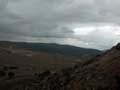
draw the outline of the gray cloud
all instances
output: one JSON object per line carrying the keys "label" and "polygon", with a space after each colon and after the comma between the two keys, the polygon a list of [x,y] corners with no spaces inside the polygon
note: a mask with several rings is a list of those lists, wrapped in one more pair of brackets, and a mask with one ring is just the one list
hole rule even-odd
{"label": "gray cloud", "polygon": [[[0,0],[0,39],[3,40],[16,40],[20,41],[45,42],[54,43],[69,44],[84,47],[94,48],[101,49],[105,49],[110,47],[116,43],[120,41],[120,36],[113,34],[111,34],[111,30],[111,29],[104,32],[104,30],[96,28],[97,29],[93,32],[86,35],[75,35],[74,29],[77,28],[92,26],[97,27],[97,24],[101,26],[105,24],[109,26],[111,26],[111,23],[116,24],[111,27],[113,27],[118,26],[119,28],[120,18],[120,10],[119,12],[120,5],[120,1],[118,0]],[[113,33],[116,30],[112,30]]]}

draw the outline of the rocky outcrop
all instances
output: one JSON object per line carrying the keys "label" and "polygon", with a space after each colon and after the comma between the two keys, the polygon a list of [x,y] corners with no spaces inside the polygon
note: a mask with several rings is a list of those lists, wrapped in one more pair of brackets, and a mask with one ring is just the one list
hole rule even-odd
{"label": "rocky outcrop", "polygon": [[120,90],[120,51],[117,50],[120,50],[120,44],[114,47],[116,47],[116,49],[112,48],[112,49],[107,51],[107,53],[105,53],[102,55],[98,57],[94,58],[94,61],[90,63],[88,63],[89,61],[83,63],[71,68],[63,70],[62,71],[57,73],[57,74],[50,75],[49,79],[47,79],[44,83],[44,87],[46,87],[45,89],[41,87],[41,90]]}
{"label": "rocky outcrop", "polygon": [[118,43],[116,47],[116,49],[120,50],[120,43]]}

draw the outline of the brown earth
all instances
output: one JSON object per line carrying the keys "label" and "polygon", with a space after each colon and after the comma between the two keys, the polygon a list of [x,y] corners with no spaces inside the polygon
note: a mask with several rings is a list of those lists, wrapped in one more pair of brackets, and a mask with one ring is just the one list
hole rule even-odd
{"label": "brown earth", "polygon": [[[26,78],[22,79],[12,79],[12,81],[9,81],[9,80],[2,84],[1,85],[2,90],[120,90],[120,44],[118,44],[118,45],[107,51],[104,54],[100,55],[99,55],[92,59],[85,62],[82,62],[74,66],[71,66],[71,68],[62,69],[62,70],[54,72],[46,71],[38,75],[37,73],[36,76]],[[4,87],[7,86],[9,87]]]}

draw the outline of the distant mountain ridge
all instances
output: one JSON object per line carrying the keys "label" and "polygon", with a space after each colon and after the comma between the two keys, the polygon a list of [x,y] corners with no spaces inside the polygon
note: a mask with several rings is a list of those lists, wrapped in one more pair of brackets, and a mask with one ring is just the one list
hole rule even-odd
{"label": "distant mountain ridge", "polygon": [[51,53],[56,54],[61,54],[67,56],[84,57],[82,58],[87,57],[93,57],[97,55],[102,53],[102,51],[94,49],[90,49],[77,47],[68,45],[62,45],[51,43],[32,43],[18,42],[1,41],[0,42],[0,47],[11,48],[20,48],[29,49],[33,51],[39,51]]}

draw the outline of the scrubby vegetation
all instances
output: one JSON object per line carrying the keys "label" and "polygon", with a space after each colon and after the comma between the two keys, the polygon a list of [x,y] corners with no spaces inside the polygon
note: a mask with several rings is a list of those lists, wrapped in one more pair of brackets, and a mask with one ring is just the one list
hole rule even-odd
{"label": "scrubby vegetation", "polygon": [[90,60],[83,62],[80,63],[72,67],[60,70],[55,72],[47,70],[42,72],[38,72],[34,71],[34,75],[29,76],[25,77],[24,76],[22,77],[17,78],[15,73],[13,71],[9,71],[7,74],[10,79],[5,81],[4,84],[2,82],[0,86],[2,90],[120,90],[120,49],[117,48],[120,48],[119,43],[118,45],[114,47],[101,55],[97,56],[94,58]]}
{"label": "scrubby vegetation", "polygon": [[15,73],[13,72],[8,72],[8,76],[10,80],[11,79],[15,77]]}
{"label": "scrubby vegetation", "polygon": [[15,70],[19,68],[16,66],[10,66],[9,69],[11,70]]}

